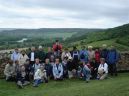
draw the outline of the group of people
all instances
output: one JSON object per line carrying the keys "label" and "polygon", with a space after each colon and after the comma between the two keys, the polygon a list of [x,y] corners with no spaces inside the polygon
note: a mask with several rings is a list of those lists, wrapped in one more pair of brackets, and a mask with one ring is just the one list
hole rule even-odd
{"label": "group of people", "polygon": [[23,88],[23,86],[30,84],[31,81],[33,81],[33,86],[36,87],[40,85],[42,83],[49,83],[47,82],[51,79],[59,81],[61,81],[67,78],[80,78],[84,80],[88,83],[90,79],[94,79],[103,80],[106,78],[107,78],[109,72],[113,77],[113,75],[117,76],[117,66],[116,66],[120,56],[119,54],[114,47],[115,46],[111,46],[110,49],[107,49],[107,45],[105,44],[103,44],[102,48],[96,48],[94,51],[92,46],[88,46],[88,49],[85,48],[85,46],[81,46],[83,47],[79,50],[74,46],[72,50],[70,52],[68,48],[66,48],[63,50],[62,46],[57,39],[55,43],[52,47],[48,47],[48,51],[46,52],[45,53],[42,47],[43,46],[39,46],[38,50],[35,50],[35,47],[32,47],[29,53],[26,53],[23,49],[21,52],[16,48],[12,54],[10,59],[5,67],[4,73],[7,81],[15,81],[19,88]]}

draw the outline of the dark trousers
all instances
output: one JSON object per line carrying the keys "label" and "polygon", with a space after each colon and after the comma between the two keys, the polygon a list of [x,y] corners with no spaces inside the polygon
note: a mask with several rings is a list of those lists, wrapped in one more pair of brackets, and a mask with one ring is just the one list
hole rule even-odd
{"label": "dark trousers", "polygon": [[109,72],[113,77],[113,75],[117,76],[117,69],[116,64],[109,64]]}

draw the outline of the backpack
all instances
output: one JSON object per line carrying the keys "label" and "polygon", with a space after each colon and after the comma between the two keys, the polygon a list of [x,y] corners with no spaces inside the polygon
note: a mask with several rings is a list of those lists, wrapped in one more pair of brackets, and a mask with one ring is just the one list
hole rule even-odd
{"label": "backpack", "polygon": [[74,52],[73,53],[73,59],[75,59],[79,60],[79,53],[80,52],[76,51]]}
{"label": "backpack", "polygon": [[85,54],[83,53],[85,52],[81,53],[80,57],[81,59],[85,59]]}

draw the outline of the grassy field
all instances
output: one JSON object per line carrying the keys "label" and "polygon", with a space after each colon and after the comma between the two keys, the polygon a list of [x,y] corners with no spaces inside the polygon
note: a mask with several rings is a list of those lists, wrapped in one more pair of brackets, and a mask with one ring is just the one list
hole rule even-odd
{"label": "grassy field", "polygon": [[41,85],[37,88],[33,88],[32,85],[27,86],[23,89],[18,89],[15,84],[15,83],[6,82],[5,80],[0,80],[0,96],[129,96],[129,73],[122,73],[117,77],[111,77],[108,79],[103,81],[93,80],[89,82],[91,83],[85,83],[84,81],[80,80],[66,80],[62,82],[51,81],[47,84],[43,84]]}

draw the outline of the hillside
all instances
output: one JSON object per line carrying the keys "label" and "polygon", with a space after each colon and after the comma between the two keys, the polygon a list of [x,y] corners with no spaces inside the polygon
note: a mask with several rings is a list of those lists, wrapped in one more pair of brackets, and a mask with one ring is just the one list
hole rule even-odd
{"label": "hillside", "polygon": [[[102,30],[100,29],[92,29],[76,28],[49,28],[33,29],[13,29],[9,28],[11,29],[1,29],[0,34],[1,38],[0,39],[0,49],[8,49],[18,47],[23,47],[27,46],[26,47],[42,45],[45,46],[50,46],[57,38],[61,41],[67,39],[67,38],[71,38],[71,36],[76,35],[82,36],[82,35],[87,33],[88,32],[97,32]],[[18,41],[24,39],[22,38],[26,38],[28,40],[23,43],[22,44],[17,42]]]}
{"label": "hillside", "polygon": [[113,28],[108,29],[98,32],[94,32],[85,34],[82,36],[73,38],[75,37],[73,35],[72,38],[68,38],[65,42],[65,44],[68,44],[68,42],[70,42],[69,45],[68,45],[69,47],[74,46],[78,46],[80,49],[80,46],[84,45],[89,46],[87,45],[91,45],[95,47],[99,47],[103,45],[102,44],[113,45],[117,47],[117,49],[119,49],[121,51],[125,51],[129,50],[129,24],[127,24]]}

